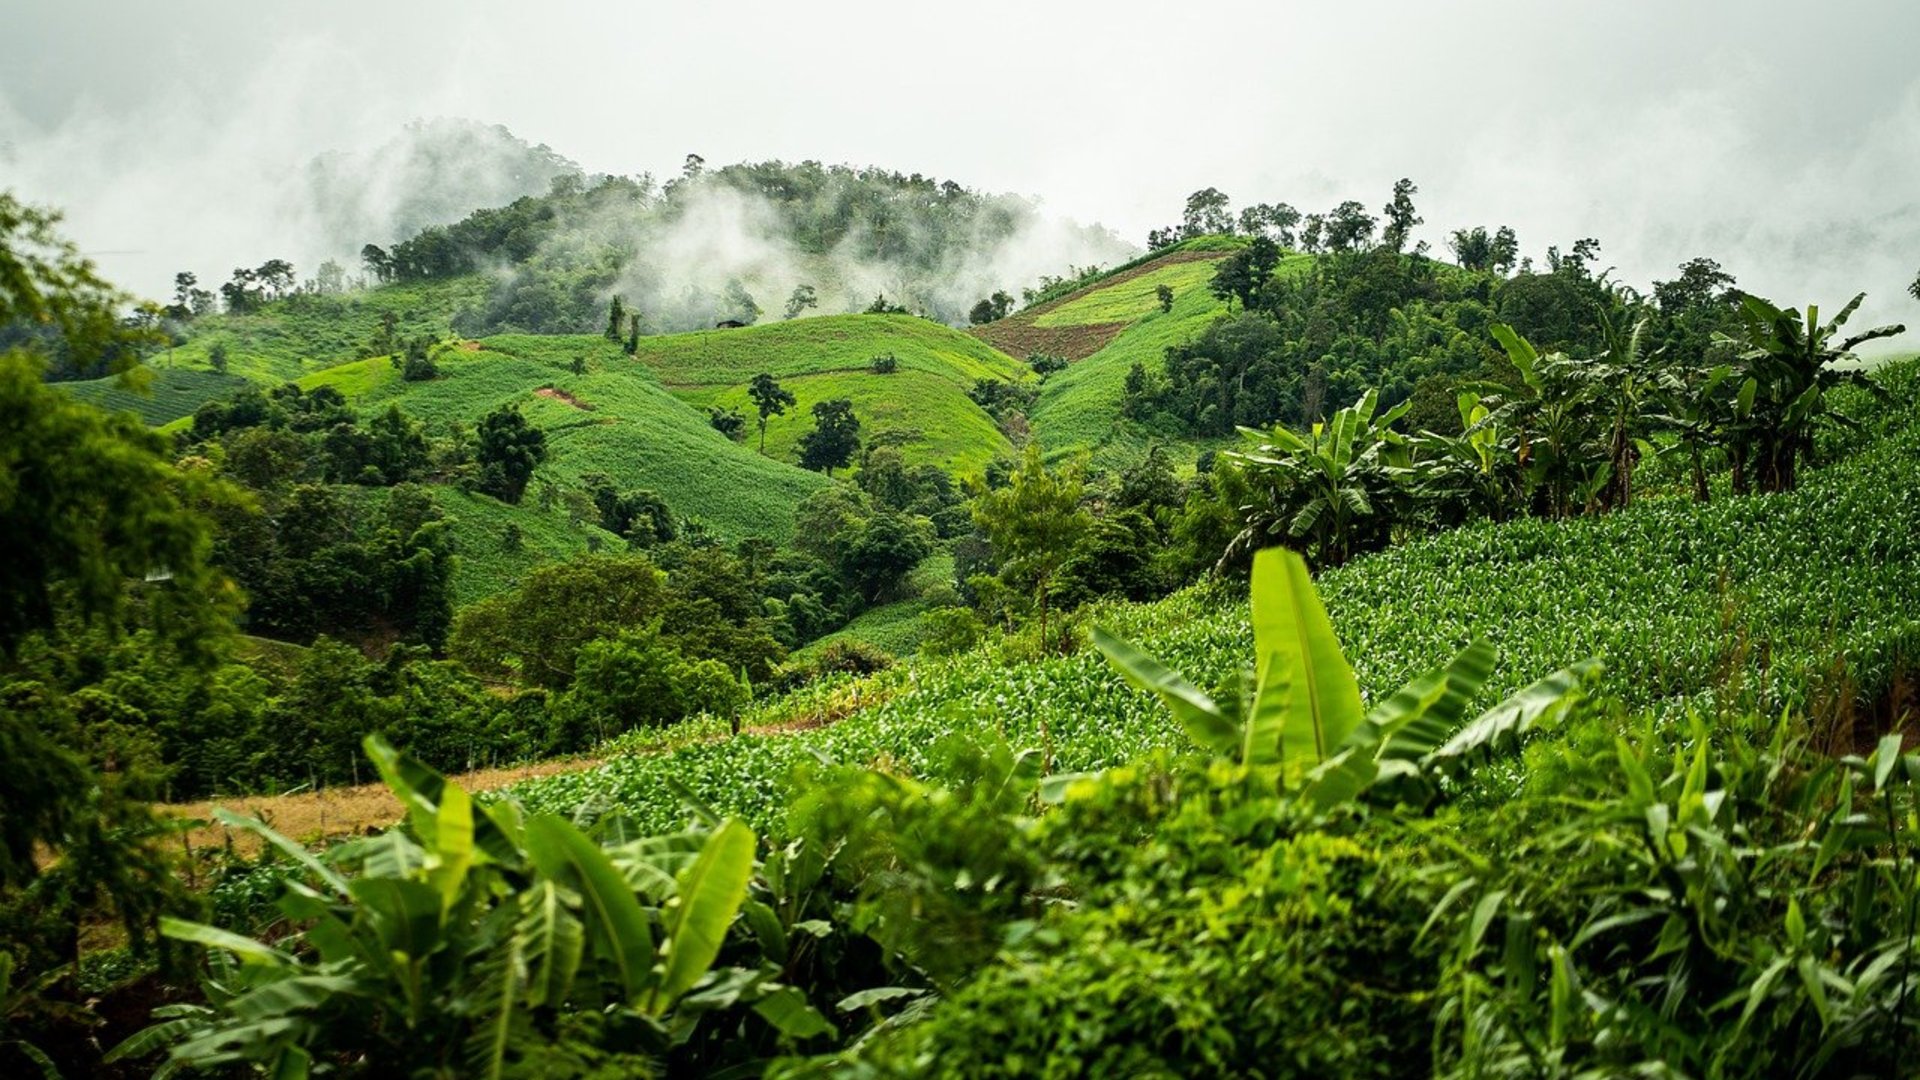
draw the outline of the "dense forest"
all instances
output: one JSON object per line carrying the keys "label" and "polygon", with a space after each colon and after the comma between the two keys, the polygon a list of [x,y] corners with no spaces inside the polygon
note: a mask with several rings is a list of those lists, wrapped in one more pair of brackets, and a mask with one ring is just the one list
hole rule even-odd
{"label": "dense forest", "polygon": [[[1904,330],[1851,325],[1863,300],[1795,308],[1749,293],[1709,254],[1640,289],[1618,279],[1591,238],[1528,259],[1508,226],[1456,228],[1444,256],[1417,242],[1416,184],[1314,214],[1201,189],[1138,255],[1089,232],[1025,281],[988,256],[1037,227],[1030,203],[876,168],[688,163],[675,180],[592,177],[517,144],[550,189],[366,248],[357,272],[272,259],[212,291],[184,272],[170,303],[136,302],[99,277],[48,210],[0,193],[0,514],[10,554],[0,571],[0,1062],[64,1075],[756,1075],[1899,1076],[1913,1055],[1920,755],[1909,749],[1920,604],[1920,365],[1863,349]],[[297,809],[343,791],[380,809],[310,822]],[[558,761],[498,787],[489,769]]]}

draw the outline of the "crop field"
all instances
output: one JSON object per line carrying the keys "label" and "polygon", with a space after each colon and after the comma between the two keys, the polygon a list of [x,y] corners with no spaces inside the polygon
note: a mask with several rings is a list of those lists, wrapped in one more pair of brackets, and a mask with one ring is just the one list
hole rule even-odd
{"label": "crop field", "polygon": [[891,352],[902,371],[920,371],[936,375],[963,389],[982,378],[1018,379],[1029,372],[1024,364],[965,334],[929,320],[907,315],[833,315],[763,323],[749,327],[640,338],[636,358],[650,366],[670,389],[742,384],[764,371],[779,378],[835,372],[865,372],[872,357]]}
{"label": "crop field", "polygon": [[1156,288],[1163,285],[1173,288],[1176,299],[1189,290],[1197,289],[1204,292],[1215,271],[1215,265],[1210,259],[1161,264],[1150,271],[1086,293],[1037,315],[1033,323],[1045,327],[1137,321],[1161,310]]}
{"label": "crop field", "polygon": [[[543,512],[532,498],[515,508],[490,497],[465,492],[453,487],[434,488],[434,498],[451,525],[459,559],[454,578],[455,604],[461,607],[517,586],[522,576],[535,568],[587,552],[590,538],[598,538],[606,550],[619,550],[623,543],[591,522],[572,524],[559,506]],[[520,539],[517,549],[504,542],[510,525],[518,528]]]}
{"label": "crop field", "polygon": [[[194,321],[188,341],[155,354],[146,364],[155,376],[151,396],[144,399],[105,380],[71,384],[82,397],[106,407],[135,411],[150,425],[161,426],[189,415],[203,402],[225,396],[249,382],[275,386],[357,358],[375,334],[385,313],[397,315],[396,334],[403,336],[425,333],[438,338],[447,336],[452,313],[483,298],[489,286],[483,277],[464,277],[441,281],[393,285],[339,296],[297,295],[245,314],[211,314]],[[216,345],[227,350],[227,373],[214,372],[209,358]]]}
{"label": "crop field", "polygon": [[[695,406],[733,408],[758,421],[746,391],[751,378],[763,372],[774,375],[797,398],[797,406],[769,421],[765,453],[779,461],[794,461],[799,437],[812,426],[810,409],[816,402],[843,397],[852,400],[865,438],[882,431],[913,435],[901,447],[910,464],[930,463],[960,474],[975,471],[1012,448],[989,416],[965,395],[980,378],[1019,380],[1031,376],[1027,366],[973,338],[927,320],[909,316],[838,315],[814,317],[741,328],[642,338],[637,356],[676,395]],[[871,371],[870,360],[882,354],[894,356],[898,369],[886,375]],[[748,441],[759,447],[757,422]]]}
{"label": "crop field", "polygon": [[[797,404],[768,422],[765,453],[776,461],[797,462],[799,439],[813,427],[812,405],[829,399],[848,398],[860,423],[863,442],[882,432],[910,436],[899,444],[909,465],[933,464],[958,475],[977,473],[996,457],[1011,454],[1013,448],[989,416],[949,379],[928,372],[904,369],[884,375],[864,370],[782,378],[781,385],[795,395]],[[759,447],[758,419],[744,385],[677,391],[678,397],[702,409],[711,406],[737,409],[749,419],[746,446]]]}
{"label": "crop field", "polygon": [[[1231,440],[1196,440],[1186,435],[1158,433],[1120,414],[1127,371],[1137,360],[1156,373],[1163,368],[1165,349],[1196,337],[1227,308],[1205,288],[1213,266],[1212,262],[1185,262],[1157,269],[1145,277],[1174,272],[1204,273],[1194,284],[1176,290],[1172,311],[1162,312],[1156,303],[1103,348],[1048,379],[1030,416],[1033,433],[1053,458],[1087,451],[1096,466],[1120,468],[1138,459],[1156,442],[1180,447],[1175,461],[1184,466],[1202,449],[1231,444]],[[1082,303],[1118,304],[1130,297],[1131,282],[1094,291],[1047,314],[1053,314]],[[1291,256],[1283,260],[1279,273],[1303,272],[1312,265],[1312,256]],[[1111,291],[1116,299],[1101,299]]]}
{"label": "crop field", "polygon": [[[450,349],[438,357],[439,378],[413,383],[368,376],[356,405],[369,412],[394,401],[414,417],[435,425],[455,421],[470,426],[501,405],[516,405],[547,435],[550,457],[536,474],[533,489],[544,479],[574,487],[583,473],[604,472],[623,488],[645,488],[659,493],[676,513],[698,519],[727,536],[763,535],[782,541],[791,533],[793,506],[827,482],[823,477],[761,456],[715,432],[705,414],[666,392],[651,375],[603,338],[506,336],[488,339],[480,350]],[[586,374],[574,375],[568,367],[575,358],[586,360]],[[530,489],[523,511],[536,503],[535,491]]]}
{"label": "crop field", "polygon": [[[1673,498],[1647,500],[1621,513],[1562,522],[1530,520],[1470,527],[1400,546],[1322,575],[1319,585],[1345,649],[1367,693],[1377,695],[1442,662],[1477,636],[1495,643],[1501,659],[1484,693],[1489,702],[1560,666],[1593,656],[1608,665],[1600,692],[1676,723],[1687,709],[1802,707],[1827,726],[1826,739],[1847,746],[1853,721],[1908,683],[1911,658],[1920,655],[1920,616],[1909,600],[1920,593],[1920,422],[1893,407],[1879,423],[1882,432],[1845,461],[1818,471],[1792,493],[1721,500],[1704,506]],[[1008,664],[988,648],[961,657],[882,673],[865,684],[875,704],[832,726],[791,736],[749,736],[658,754],[617,758],[594,770],[543,779],[515,789],[535,807],[618,806],[652,829],[671,828],[683,814],[664,777],[680,779],[711,804],[766,826],[781,812],[791,769],[820,755],[844,763],[885,762],[912,773],[926,769],[932,745],[948,735],[1001,736],[1018,746],[1044,746],[1058,770],[1101,768],[1185,739],[1171,719],[1119,680],[1091,650],[1036,663]],[[1093,610],[1090,619],[1138,642],[1202,685],[1212,685],[1245,663],[1251,634],[1238,590],[1207,585],[1151,605],[1112,605]],[[1488,778],[1490,791],[1518,781],[1519,765]],[[1916,368],[1907,367],[1897,397],[1911,391]]]}
{"label": "crop field", "polygon": [[150,426],[163,424],[176,418],[188,415],[203,402],[229,394],[247,385],[247,380],[239,376],[194,368],[161,366],[147,368],[148,384],[144,389],[135,389],[116,377],[56,384],[82,400],[109,410],[133,412]]}

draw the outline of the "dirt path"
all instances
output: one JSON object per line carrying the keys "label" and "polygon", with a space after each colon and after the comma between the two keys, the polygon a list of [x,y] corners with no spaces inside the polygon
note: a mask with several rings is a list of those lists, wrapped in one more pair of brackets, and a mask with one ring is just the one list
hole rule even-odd
{"label": "dirt path", "polygon": [[[220,847],[231,841],[237,851],[250,855],[258,851],[262,843],[255,833],[233,830],[212,820],[214,806],[259,818],[284,835],[311,846],[377,831],[397,822],[404,815],[400,803],[382,783],[373,783],[280,795],[243,795],[155,807],[164,814],[207,822],[185,834],[184,844],[191,849]],[[825,726],[889,700],[900,688],[896,685],[871,686],[857,683],[836,690],[776,722],[745,727],[742,735],[788,735]],[[508,767],[484,769],[448,777],[470,793],[495,790],[529,779],[591,768],[606,760],[592,755]],[[722,731],[715,739],[729,737]]]}
{"label": "dirt path", "polygon": [[[245,795],[157,807],[163,814],[198,819],[209,823],[186,834],[185,843],[189,848],[220,847],[231,839],[236,849],[250,855],[262,844],[256,834],[233,830],[212,820],[213,807],[220,806],[243,815],[257,816],[279,832],[310,845],[361,834],[396,822],[404,814],[399,802],[383,784],[374,783],[279,795]],[[477,770],[449,778],[470,792],[494,790],[531,778],[584,769],[599,763],[596,758],[573,758],[512,767]]]}

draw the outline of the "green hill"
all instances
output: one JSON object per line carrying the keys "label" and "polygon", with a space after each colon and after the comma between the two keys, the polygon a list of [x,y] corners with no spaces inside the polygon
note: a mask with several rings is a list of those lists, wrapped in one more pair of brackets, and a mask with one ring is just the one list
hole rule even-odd
{"label": "green hill", "polygon": [[[470,425],[502,405],[516,405],[547,434],[550,456],[537,478],[575,488],[584,473],[604,472],[623,488],[645,488],[659,493],[676,513],[692,517],[727,536],[762,535],[784,540],[791,533],[793,508],[805,495],[826,485],[825,477],[766,458],[716,432],[704,414],[668,393],[644,365],[635,364],[617,345],[598,336],[504,335],[440,354],[438,378],[423,382],[402,382],[384,357],[351,363],[303,377],[302,386],[334,385],[365,413],[395,402],[411,415],[429,423],[457,422]],[[575,358],[585,361],[585,374],[571,373]],[[531,493],[520,514],[533,508]]]}
{"label": "green hill", "polygon": [[[1087,451],[1097,466],[1120,467],[1140,458],[1155,443],[1179,445],[1190,453],[1211,445],[1181,434],[1157,431],[1120,415],[1127,370],[1137,361],[1153,372],[1161,370],[1165,348],[1191,340],[1227,309],[1207,288],[1217,262],[1235,246],[1220,238],[1202,238],[1126,265],[1085,287],[975,330],[975,335],[1013,354],[1048,353],[1067,357],[1073,363],[1046,382],[1029,417],[1032,431],[1052,457]],[[1296,255],[1283,260],[1279,273],[1301,272],[1312,265],[1312,256]],[[1173,308],[1163,312],[1156,292],[1162,284],[1174,290]]]}
{"label": "green hill", "polygon": [[[152,394],[140,394],[113,378],[59,384],[83,399],[106,408],[133,411],[149,424],[161,425],[191,414],[201,403],[231,394],[247,384],[278,385],[361,357],[389,312],[396,318],[395,334],[448,336],[454,312],[485,297],[489,285],[483,277],[460,278],[392,286],[340,295],[295,295],[244,314],[210,314],[193,321],[187,341],[150,356],[146,365],[153,375]],[[226,372],[216,372],[212,356],[217,347],[225,352]]]}
{"label": "green hill", "polygon": [[[1018,380],[1031,375],[1026,365],[973,337],[926,319],[902,315],[838,315],[800,319],[747,327],[642,338],[637,356],[675,395],[698,407],[736,408],[757,420],[746,392],[749,381],[761,372],[773,374],[797,398],[797,407],[767,425],[766,453],[775,459],[793,461],[797,439],[812,426],[810,410],[814,403],[836,397],[851,398],[865,437],[884,431],[918,434],[901,448],[911,463],[931,463],[958,473],[974,471],[1013,448],[991,419],[965,392],[980,378]],[[871,361],[885,354],[897,360],[897,370],[887,375],[874,372]]]}

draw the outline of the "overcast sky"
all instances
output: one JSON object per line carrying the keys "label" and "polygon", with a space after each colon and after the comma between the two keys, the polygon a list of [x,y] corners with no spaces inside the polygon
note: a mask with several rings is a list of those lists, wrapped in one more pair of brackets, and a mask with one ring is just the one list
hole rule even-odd
{"label": "overcast sky", "polygon": [[177,266],[227,267],[283,253],[265,189],[320,151],[377,145],[411,119],[451,115],[502,124],[599,172],[672,174],[689,151],[716,163],[777,158],[883,165],[1040,198],[1051,213],[1109,225],[1131,241],[1176,216],[1187,192],[1212,184],[1244,202],[1284,200],[1311,211],[1352,196],[1377,209],[1398,176],[1413,177],[1434,247],[1457,225],[1513,223],[1528,254],[1593,235],[1627,279],[1644,283],[1696,254],[1717,256],[1749,287],[1787,303],[1837,304],[1859,288],[1872,291],[1869,314],[1920,324],[1920,306],[1901,294],[1920,266],[1920,10],[1916,1],[1460,0],[1287,3],[683,3],[366,0],[248,5],[191,0],[5,0],[0,12],[0,186],[67,208],[71,232],[127,285],[157,294]]}

